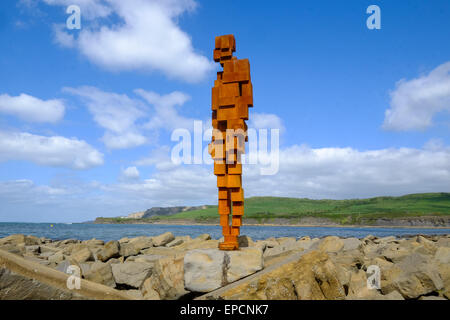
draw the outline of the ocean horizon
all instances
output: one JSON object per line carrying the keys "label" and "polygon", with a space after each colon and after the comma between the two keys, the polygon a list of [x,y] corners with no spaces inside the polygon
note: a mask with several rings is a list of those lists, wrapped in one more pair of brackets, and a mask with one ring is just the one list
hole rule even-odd
{"label": "ocean horizon", "polygon": [[[205,233],[210,234],[213,239],[218,239],[222,237],[221,227],[216,225],[177,225],[155,224],[98,224],[76,223],[35,223],[13,222],[0,222],[0,238],[15,234],[23,234],[49,238],[53,240],[70,239],[88,240],[94,238],[105,241],[118,240],[125,237],[154,236],[167,232],[171,232],[176,236],[189,236],[193,238]],[[307,226],[257,226],[243,225],[241,229],[241,235],[246,235],[255,240],[260,240],[272,237],[294,237],[299,238],[304,236],[315,237],[335,236],[363,238],[368,235],[373,235],[378,237],[393,236],[408,236],[420,234],[432,235],[445,234],[450,234],[450,228],[411,228],[389,227],[347,227],[339,226],[333,227]]]}

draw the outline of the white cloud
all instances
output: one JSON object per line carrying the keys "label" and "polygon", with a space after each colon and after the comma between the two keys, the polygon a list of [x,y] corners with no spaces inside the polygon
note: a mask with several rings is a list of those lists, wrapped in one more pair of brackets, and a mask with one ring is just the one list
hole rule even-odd
{"label": "white cloud", "polygon": [[383,128],[389,130],[396,130],[400,131],[413,130],[422,130],[431,126],[433,117],[437,113],[443,111],[450,111],[450,61],[439,66],[426,75],[410,80],[403,79],[398,82],[395,89],[391,94],[390,109],[386,110]]}
{"label": "white cloud", "polygon": [[55,99],[47,100],[43,100],[23,93],[18,96],[11,96],[7,94],[0,94],[0,113],[10,114],[18,117],[23,120],[31,122],[42,122],[55,123],[61,120],[64,116],[65,110],[65,106],[62,100]]}
{"label": "white cloud", "polygon": [[180,165],[172,162],[171,157],[171,148],[168,146],[163,146],[153,149],[149,156],[140,159],[134,162],[137,166],[154,166],[158,170],[163,171],[172,170]]}
{"label": "white cloud", "polygon": [[244,166],[244,186],[248,192],[247,195],[261,195],[268,194],[280,196],[342,199],[343,198],[368,197],[383,195],[398,195],[410,193],[431,192],[450,192],[450,148],[445,147],[429,149],[395,148],[365,151],[361,151],[351,148],[327,148],[313,149],[306,146],[294,146],[280,150],[280,157],[279,172],[272,176],[260,176],[258,166]]}
{"label": "white cloud", "polygon": [[83,87],[79,88],[64,88],[63,90],[80,97],[86,104],[90,112],[93,116],[95,122],[106,130],[102,140],[109,149],[121,149],[139,146],[146,143],[148,140],[141,132],[137,125],[137,121],[146,115],[142,105],[139,101],[130,98],[126,95],[124,95],[102,91],[94,87]]}
{"label": "white cloud", "polygon": [[[86,104],[96,123],[107,131],[100,140],[110,149],[123,149],[130,148],[157,141],[158,135],[160,129],[171,130],[178,128],[193,129],[194,119],[185,117],[179,114],[175,107],[183,105],[190,97],[184,93],[176,91],[165,95],[160,95],[156,93],[138,89],[133,91],[138,95],[144,99],[144,101],[136,98],[131,98],[124,94],[120,94],[109,92],[105,92],[94,87],[85,87],[76,88],[64,88],[63,91],[80,97]],[[145,133],[146,130],[150,132]]]}
{"label": "white cloud", "polygon": [[282,132],[284,130],[284,126],[282,122],[281,118],[274,114],[262,113],[252,112],[249,123],[249,127],[251,127],[257,129],[278,129]]}
{"label": "white cloud", "polygon": [[[91,25],[84,23],[78,37],[73,42],[67,32],[56,28],[56,40],[62,44],[70,47],[74,46],[91,61],[99,65],[112,70],[135,70],[160,71],[170,78],[175,78],[190,82],[196,82],[203,79],[214,67],[212,61],[194,50],[190,36],[179,28],[177,20],[184,12],[192,12],[196,7],[196,2],[192,0],[96,0],[44,0],[49,5],[59,5],[78,4],[81,9],[82,18],[93,21]],[[113,17],[113,13],[120,20],[111,24],[97,18]]]}
{"label": "white cloud", "polygon": [[139,180],[140,176],[139,170],[134,166],[132,167],[128,167],[121,172],[121,178],[124,180]]}
{"label": "white cloud", "polygon": [[[394,196],[412,193],[431,192],[450,192],[450,147],[437,147],[435,143],[433,148],[415,149],[410,148],[386,149],[363,151],[350,148],[327,148],[313,149],[306,146],[294,146],[281,150],[279,173],[272,176],[259,176],[259,167],[248,165],[244,167],[243,181],[246,197],[268,195],[276,196],[343,199],[348,198],[362,198],[387,195]],[[216,178],[213,174],[212,166],[191,165],[174,167],[169,170],[158,170],[149,177],[142,179],[123,179],[111,184],[89,183],[77,187],[72,184],[62,185],[39,186],[29,181],[20,181],[0,182],[0,214],[11,212],[36,212],[36,206],[46,204],[48,212],[54,212],[60,220],[69,219],[80,221],[92,219],[98,216],[117,216],[157,206],[214,204],[217,200]],[[136,171],[130,167],[125,170],[131,176],[137,178]],[[63,207],[64,217],[59,213]],[[87,212],[80,217],[79,212]]]}
{"label": "white cloud", "polygon": [[177,106],[181,106],[191,98],[189,96],[181,92],[175,91],[165,95],[160,95],[154,92],[147,91],[140,89],[136,89],[135,93],[139,95],[154,107],[154,113],[150,120],[145,125],[146,129],[154,130],[164,128],[162,129],[171,130],[181,128],[192,129],[194,119],[184,117],[179,114],[175,107]]}
{"label": "white cloud", "polygon": [[103,163],[103,154],[98,151],[84,141],[73,138],[67,138],[59,136],[46,137],[23,132],[4,132],[0,131],[0,162],[12,160],[19,160],[30,161],[39,165],[57,167],[64,167],[76,169],[86,169],[104,164]]}

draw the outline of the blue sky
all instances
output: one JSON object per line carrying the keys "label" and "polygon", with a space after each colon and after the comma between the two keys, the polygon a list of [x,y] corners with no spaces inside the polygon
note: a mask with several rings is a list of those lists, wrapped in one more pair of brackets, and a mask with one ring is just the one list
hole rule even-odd
{"label": "blue sky", "polygon": [[[425,192],[450,192],[450,19],[450,3],[445,1],[285,1],[278,3],[247,1],[220,1],[165,0],[7,0],[0,3],[0,204],[0,221],[85,221],[100,216],[118,216],[155,206],[213,204],[216,200],[215,178],[209,165],[173,165],[169,154],[175,143],[170,140],[172,130],[190,126],[195,119],[207,122],[210,116],[210,94],[218,67],[211,61],[215,35],[232,33],[237,38],[237,58],[250,58],[255,107],[250,111],[250,128],[281,128],[279,170],[274,176],[260,176],[257,166],[248,165],[244,173],[244,186],[247,196],[266,195],[336,199]],[[381,8],[381,30],[368,30],[366,8],[373,3]],[[80,5],[81,30],[68,30],[66,8],[72,4]]]}

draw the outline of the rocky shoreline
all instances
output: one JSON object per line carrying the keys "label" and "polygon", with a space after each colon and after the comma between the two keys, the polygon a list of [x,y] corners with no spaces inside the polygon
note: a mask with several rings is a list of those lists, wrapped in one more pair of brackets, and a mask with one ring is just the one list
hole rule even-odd
{"label": "rocky shoreline", "polygon": [[[243,235],[239,239],[241,249],[237,251],[221,251],[217,249],[219,241],[205,234],[193,239],[188,236],[178,237],[169,232],[155,237],[125,238],[115,241],[65,239],[60,241],[19,234],[0,239],[0,299],[136,299],[159,300],[192,299],[260,299],[339,300],[366,299],[389,300],[418,299],[423,300],[450,299],[450,235],[418,235],[401,238],[368,236],[362,239],[330,236],[322,238],[272,238],[254,241]],[[74,268],[80,271],[81,288],[70,288],[69,282],[74,280]]]}

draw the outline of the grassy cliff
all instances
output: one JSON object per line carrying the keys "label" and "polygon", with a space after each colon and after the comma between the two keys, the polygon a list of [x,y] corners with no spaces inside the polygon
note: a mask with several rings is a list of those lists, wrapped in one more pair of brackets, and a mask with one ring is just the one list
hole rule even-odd
{"label": "grassy cliff", "polygon": [[[271,223],[282,220],[297,221],[306,218],[324,219],[342,224],[358,224],[363,223],[367,224],[378,219],[389,219],[434,216],[450,216],[450,193],[427,193],[425,194],[413,194],[397,197],[378,197],[366,199],[336,200],[317,200],[294,198],[272,197],[253,197],[245,200],[245,218],[257,222]],[[156,216],[146,219],[97,218],[97,223],[136,223],[184,221],[201,222],[213,222],[218,221],[217,206],[207,206],[203,209],[182,212],[168,216]]]}

